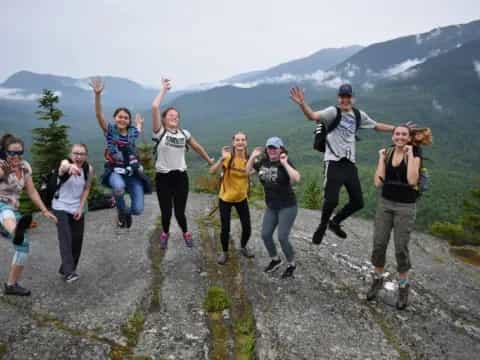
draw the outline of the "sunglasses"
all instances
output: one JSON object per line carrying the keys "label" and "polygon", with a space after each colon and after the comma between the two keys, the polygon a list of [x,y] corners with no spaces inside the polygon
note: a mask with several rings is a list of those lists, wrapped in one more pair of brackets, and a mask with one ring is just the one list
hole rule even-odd
{"label": "sunglasses", "polygon": [[12,157],[17,156],[21,156],[25,153],[24,152],[23,150],[19,151],[11,151],[7,150],[6,152],[5,150],[6,155]]}
{"label": "sunglasses", "polygon": [[72,155],[81,157],[82,156],[86,156],[87,154],[85,153],[73,152]]}
{"label": "sunglasses", "polygon": [[271,145],[267,147],[267,149],[272,150],[276,150],[280,149],[274,146]]}

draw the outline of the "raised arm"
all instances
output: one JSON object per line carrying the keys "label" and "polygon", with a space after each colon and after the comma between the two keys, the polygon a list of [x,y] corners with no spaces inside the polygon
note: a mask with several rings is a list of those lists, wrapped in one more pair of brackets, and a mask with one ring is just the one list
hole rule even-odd
{"label": "raised arm", "polygon": [[384,185],[386,169],[385,163],[386,149],[381,149],[379,152],[379,158],[376,171],[375,170],[374,181],[374,185],[378,188]]}
{"label": "raised arm", "polygon": [[214,164],[214,160],[210,158],[208,154],[204,148],[192,137],[190,137],[188,141],[188,142],[193,149],[206,161],[207,161],[210,166],[211,166]]}
{"label": "raised arm", "polygon": [[213,174],[219,171],[221,168],[225,159],[227,158],[230,153],[231,149],[229,146],[224,146],[222,149],[221,156],[218,160],[218,161],[213,164],[210,168],[209,170],[210,174]]}
{"label": "raised arm", "polygon": [[247,174],[251,174],[255,172],[254,165],[256,158],[262,154],[264,150],[263,149],[262,147],[256,147],[251,154],[251,155],[247,162],[246,168]]}
{"label": "raised arm", "polygon": [[101,101],[101,94],[104,88],[104,84],[101,78],[97,77],[92,79],[89,84],[92,88],[94,92],[95,98],[95,112],[98,123],[103,132],[106,132],[108,123],[103,113]]}
{"label": "raised arm", "polygon": [[421,161],[420,157],[415,157],[413,153],[413,148],[410,144],[406,146],[407,162],[407,180],[410,186],[415,186],[418,184],[420,167],[420,161]]}
{"label": "raised arm", "polygon": [[161,115],[160,110],[160,106],[166,94],[171,88],[170,80],[162,78],[162,87],[159,93],[155,98],[152,103],[152,128],[154,133],[158,133],[162,128]]}
{"label": "raised arm", "polygon": [[143,129],[144,119],[141,115],[140,113],[137,113],[135,117],[135,125],[138,131],[141,133]]}
{"label": "raised arm", "polygon": [[301,177],[300,173],[294,168],[293,168],[288,161],[288,155],[284,153],[280,157],[280,162],[287,172],[292,183],[296,183],[300,181]]}
{"label": "raised arm", "polygon": [[320,117],[318,113],[314,112],[309,105],[305,102],[305,98],[304,91],[298,87],[294,87],[290,89],[290,97],[295,103],[299,105],[300,108],[308,120],[315,121],[319,121]]}

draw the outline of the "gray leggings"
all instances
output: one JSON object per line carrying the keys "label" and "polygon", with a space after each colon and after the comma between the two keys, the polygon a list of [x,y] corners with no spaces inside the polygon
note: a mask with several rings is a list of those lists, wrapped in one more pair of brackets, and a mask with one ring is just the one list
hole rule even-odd
{"label": "gray leggings", "polygon": [[295,206],[286,208],[276,209],[267,208],[263,218],[262,231],[262,237],[265,246],[271,258],[277,257],[277,250],[273,238],[273,233],[278,226],[278,238],[283,252],[288,262],[293,262],[294,258],[294,251],[289,239],[289,235],[297,215],[297,206]]}

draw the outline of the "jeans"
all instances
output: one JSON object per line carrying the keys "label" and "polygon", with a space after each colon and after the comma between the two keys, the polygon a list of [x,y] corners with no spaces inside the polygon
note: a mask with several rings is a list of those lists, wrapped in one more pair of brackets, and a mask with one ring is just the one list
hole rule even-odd
{"label": "jeans", "polygon": [[[13,234],[8,233],[2,226],[2,222],[8,219],[15,219],[17,223],[22,216],[18,210],[14,208],[3,202],[0,202],[0,234],[13,241]],[[23,244],[19,245],[14,245],[15,251],[12,263],[14,265],[24,266],[28,258],[29,250],[30,252],[29,240],[27,235],[25,232]]]}
{"label": "jeans", "polygon": [[262,229],[262,237],[265,246],[271,258],[277,257],[277,250],[273,238],[273,233],[278,226],[278,238],[283,252],[288,262],[293,262],[294,258],[294,251],[289,239],[289,235],[294,223],[298,209],[296,205],[292,207],[277,209],[272,209],[267,207],[263,220]]}
{"label": "jeans", "polygon": [[416,212],[416,207],[415,203],[401,203],[388,200],[381,197],[378,205],[375,219],[374,238],[372,257],[372,264],[376,267],[384,267],[386,262],[386,252],[392,230],[393,228],[396,262],[397,260],[397,269],[399,273],[407,272],[411,267],[408,243],[409,245],[410,235],[414,227]]}
{"label": "jeans", "polygon": [[241,247],[243,248],[246,246],[251,234],[251,225],[249,208],[247,199],[237,203],[231,202],[226,202],[219,198],[219,208],[221,223],[221,238],[222,248],[224,252],[228,251],[230,235],[231,211],[232,207],[235,207],[239,216],[242,228],[241,243]]}
{"label": "jeans", "polygon": [[[127,176],[112,172],[109,178],[109,184],[112,189],[114,196],[116,200],[117,208],[120,213],[130,213],[134,215],[139,215],[143,213],[144,207],[144,192],[141,180],[134,176]],[[130,194],[131,202],[131,207],[128,209],[124,197],[126,191]]]}
{"label": "jeans", "polygon": [[82,248],[84,229],[84,215],[78,221],[73,218],[73,215],[61,210],[53,210],[58,220],[57,229],[59,245],[61,259],[60,274],[68,275],[76,271],[78,264]]}

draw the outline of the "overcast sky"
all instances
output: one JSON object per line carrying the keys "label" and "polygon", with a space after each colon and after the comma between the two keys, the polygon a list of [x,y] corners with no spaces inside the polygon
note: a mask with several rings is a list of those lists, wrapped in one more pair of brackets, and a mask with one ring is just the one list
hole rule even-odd
{"label": "overcast sky", "polygon": [[301,0],[230,0],[69,0],[2,0],[0,6],[0,50],[2,54],[0,64],[0,82],[18,70],[23,70],[80,77],[102,74],[126,77],[147,85],[158,85],[162,74],[172,78],[177,88],[199,83],[215,81],[238,73],[267,67],[286,61],[305,56],[322,48],[346,46],[353,44],[366,45],[400,36],[427,31],[435,27],[466,22],[480,18],[480,0],[422,0],[370,1],[347,0],[337,1]]}

